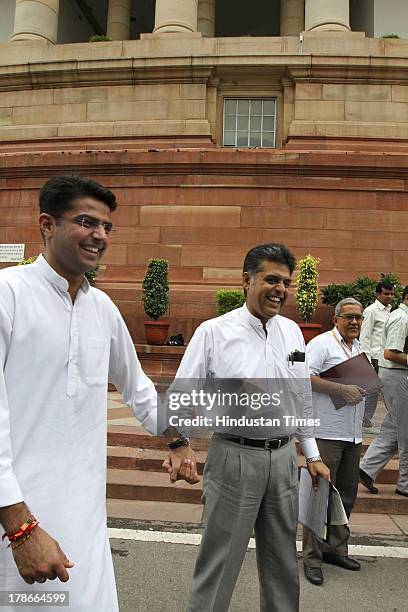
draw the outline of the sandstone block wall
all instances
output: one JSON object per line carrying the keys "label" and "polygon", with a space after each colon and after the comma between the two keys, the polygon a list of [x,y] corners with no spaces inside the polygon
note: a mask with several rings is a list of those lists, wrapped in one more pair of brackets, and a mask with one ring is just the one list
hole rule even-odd
{"label": "sandstone block wall", "polygon": [[[215,315],[215,292],[218,287],[240,287],[241,267],[246,251],[257,243],[280,241],[288,245],[299,258],[309,253],[321,259],[320,284],[351,281],[357,276],[379,276],[380,272],[396,271],[404,284],[408,282],[408,249],[406,245],[406,230],[408,219],[406,172],[407,154],[350,153],[346,156],[336,151],[300,153],[288,152],[223,151],[211,150],[150,151],[95,151],[84,153],[37,152],[30,155],[32,177],[18,178],[19,168],[28,157],[21,153],[9,154],[1,173],[3,178],[0,187],[0,241],[5,242],[26,242],[26,256],[37,254],[42,247],[36,223],[38,190],[50,172],[79,171],[100,181],[116,192],[119,206],[113,217],[117,232],[103,261],[97,285],[108,292],[120,308],[136,341],[142,341],[144,314],[140,300],[141,284],[149,257],[164,257],[170,262],[170,305],[171,333],[183,333],[187,339],[199,322]],[[331,311],[323,306],[317,318],[328,324]],[[292,294],[286,312],[296,319]],[[120,172],[121,163],[127,167],[127,173]]]}

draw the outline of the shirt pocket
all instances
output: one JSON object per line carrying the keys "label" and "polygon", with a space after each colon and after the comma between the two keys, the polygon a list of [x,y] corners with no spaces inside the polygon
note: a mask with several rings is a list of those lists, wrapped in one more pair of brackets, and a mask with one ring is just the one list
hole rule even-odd
{"label": "shirt pocket", "polygon": [[93,386],[107,384],[108,380],[108,372],[109,356],[108,343],[106,340],[99,338],[88,338],[86,345],[85,368],[85,382],[89,385]]}

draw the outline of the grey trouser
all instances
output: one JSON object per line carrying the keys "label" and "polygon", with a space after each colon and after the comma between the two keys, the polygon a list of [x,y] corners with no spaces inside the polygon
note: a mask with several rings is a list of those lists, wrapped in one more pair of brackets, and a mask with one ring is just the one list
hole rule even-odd
{"label": "grey trouser", "polygon": [[[365,408],[363,420],[363,427],[372,427],[372,419],[374,415],[377,405],[378,398],[379,396],[379,392],[375,392],[368,395],[365,400]],[[372,358],[372,364],[377,374],[379,370],[378,365],[378,360]]]}
{"label": "grey trouser", "polygon": [[[359,462],[361,450],[361,444],[337,440],[318,439],[316,440],[323,462],[330,468],[331,480],[339,492],[348,518],[353,508],[357,494],[359,478]],[[320,567],[323,552],[341,556],[348,556],[348,542],[350,531],[347,525],[332,525],[328,543],[320,543],[312,531],[304,527],[303,536],[303,562],[306,567]]]}
{"label": "grey trouser", "polygon": [[[250,537],[255,529],[257,563],[260,586],[260,612],[297,612],[299,608],[299,583],[296,544],[296,536],[298,509],[298,473],[296,451],[292,441],[279,449],[269,451],[261,448],[250,448],[221,438],[215,433],[211,442],[204,474],[203,492],[205,527],[194,572],[191,596],[187,612],[227,612],[235,585],[244,559]],[[257,605],[254,601],[249,610],[255,610]]]}
{"label": "grey trouser", "polygon": [[384,386],[382,390],[386,406],[388,411],[381,426],[380,432],[371,444],[360,465],[361,469],[374,479],[398,450],[400,466],[397,487],[400,491],[408,493],[408,369],[391,369],[379,367],[379,374]]}

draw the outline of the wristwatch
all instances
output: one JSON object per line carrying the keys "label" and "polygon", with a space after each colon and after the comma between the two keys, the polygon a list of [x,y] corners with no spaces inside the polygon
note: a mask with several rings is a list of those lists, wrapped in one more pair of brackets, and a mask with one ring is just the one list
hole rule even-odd
{"label": "wristwatch", "polygon": [[308,464],[317,462],[321,462],[322,460],[320,456],[316,456],[314,457],[306,458],[306,463]]}
{"label": "wristwatch", "polygon": [[180,437],[172,442],[168,443],[168,447],[170,450],[174,450],[183,446],[190,446],[190,441],[186,433],[184,432],[180,432]]}

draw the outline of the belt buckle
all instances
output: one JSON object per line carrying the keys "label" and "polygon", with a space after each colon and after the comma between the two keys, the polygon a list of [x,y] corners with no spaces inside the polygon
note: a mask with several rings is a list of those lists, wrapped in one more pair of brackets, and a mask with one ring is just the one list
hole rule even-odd
{"label": "belt buckle", "polygon": [[[278,449],[280,448],[282,444],[282,440],[280,439],[266,439],[265,442],[264,448],[268,450]],[[277,447],[271,445],[274,443],[278,442],[276,443],[278,443]]]}

